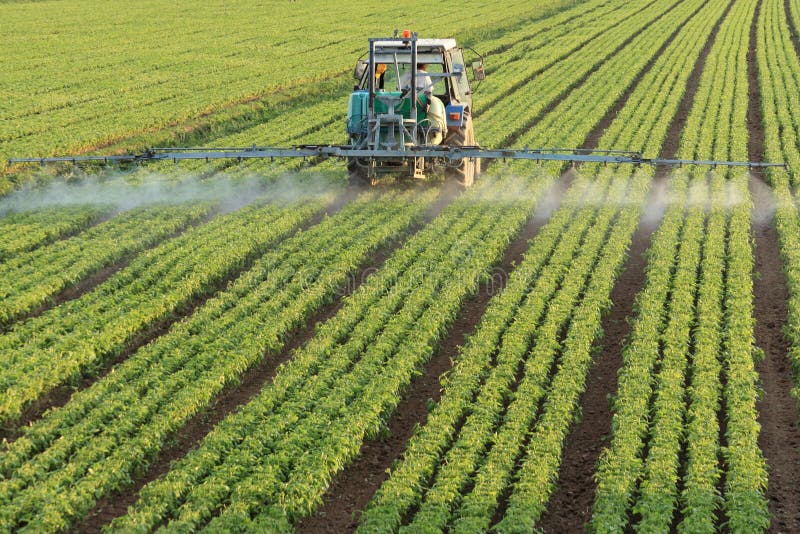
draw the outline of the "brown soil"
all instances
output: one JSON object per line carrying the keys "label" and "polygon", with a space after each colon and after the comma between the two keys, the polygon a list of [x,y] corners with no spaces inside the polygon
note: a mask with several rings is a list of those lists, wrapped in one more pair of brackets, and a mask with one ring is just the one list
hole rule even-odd
{"label": "brown soil", "polygon": [[[483,315],[491,297],[501,289],[506,280],[505,276],[495,277],[501,286],[482,284],[477,294],[465,302],[458,317],[435,354],[425,366],[422,374],[414,379],[388,422],[389,436],[379,440],[367,441],[363,444],[358,458],[336,477],[324,495],[323,502],[314,515],[300,521],[296,527],[297,532],[312,533],[337,533],[353,531],[357,525],[358,515],[387,477],[387,470],[403,453],[416,425],[425,423],[428,411],[427,406],[430,401],[438,402],[441,396],[441,375],[451,368],[460,346],[464,345],[467,335],[472,333]],[[542,208],[529,220],[523,230],[509,246],[500,264],[493,271],[507,276],[519,262],[528,247],[528,242],[549,219],[559,200],[563,197],[563,190],[574,175],[570,172],[556,184],[540,204]]]}
{"label": "brown soil", "polygon": [[[753,197],[752,230],[755,240],[755,267],[757,274],[754,281],[755,344],[763,351],[764,357],[756,366],[760,376],[764,394],[757,406],[761,428],[758,441],[769,468],[767,495],[772,522],[770,532],[795,532],[800,530],[800,489],[797,484],[800,479],[800,431],[797,404],[791,394],[793,386],[788,355],[789,345],[782,332],[788,321],[788,307],[789,291],[781,263],[778,234],[773,219],[775,209],[771,188],[759,177],[753,176],[750,181],[750,189]],[[755,56],[756,28],[760,7],[759,3],[751,28],[748,61],[749,89],[748,123],[750,131],[748,150],[750,161],[762,161],[764,140],[760,108],[760,88],[758,82],[758,66]]]}
{"label": "brown soil", "polygon": [[[125,514],[128,507],[134,504],[142,487],[165,474],[173,461],[180,459],[196,446],[221,420],[252,399],[271,381],[280,365],[290,359],[295,351],[315,335],[316,325],[336,315],[343,304],[343,297],[352,293],[391,256],[392,252],[402,245],[402,240],[397,240],[377,252],[360,270],[365,275],[353,277],[352,284],[342,288],[335,301],[321,309],[305,322],[305,326],[290,336],[280,354],[266,359],[243,374],[238,385],[233,385],[223,390],[215,402],[202,413],[192,418],[190,422],[176,434],[171,444],[163,449],[149,466],[145,474],[136,480],[133,486],[112,494],[100,500],[87,517],[71,530],[77,533],[100,532],[103,526],[115,518]],[[425,220],[433,218],[454,198],[459,194],[460,190],[454,187],[443,187],[442,192],[426,214]],[[351,188],[326,213],[331,214],[358,195],[361,189]],[[409,231],[408,236],[419,228]],[[315,218],[315,225],[320,218]]]}

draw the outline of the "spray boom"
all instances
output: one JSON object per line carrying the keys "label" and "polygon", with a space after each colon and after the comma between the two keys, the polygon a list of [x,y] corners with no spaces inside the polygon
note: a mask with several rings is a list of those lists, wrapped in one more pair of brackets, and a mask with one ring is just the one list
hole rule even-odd
{"label": "spray boom", "polygon": [[445,165],[454,165],[466,158],[478,158],[486,160],[519,160],[543,162],[552,161],[573,164],[586,163],[648,165],[659,166],[673,166],[696,165],[714,167],[746,167],[751,169],[775,167],[789,169],[785,163],[739,161],[645,158],[638,152],[613,150],[544,148],[532,149],[493,149],[471,146],[417,145],[394,150],[361,148],[349,145],[298,145],[290,147],[257,147],[167,148],[149,148],[139,154],[131,154],[100,156],[74,156],[10,158],[8,164],[38,163],[42,165],[60,163],[100,162],[105,164],[118,163],[130,163],[135,164],[153,161],[216,160],[224,159],[239,160],[254,159],[299,158],[322,160],[333,158],[341,159],[354,158],[373,160],[385,159],[395,161],[412,160],[423,158]]}

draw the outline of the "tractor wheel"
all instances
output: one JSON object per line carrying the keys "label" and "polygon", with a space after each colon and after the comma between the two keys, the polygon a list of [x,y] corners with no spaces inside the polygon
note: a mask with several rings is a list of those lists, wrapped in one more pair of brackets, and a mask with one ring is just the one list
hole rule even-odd
{"label": "tractor wheel", "polygon": [[[480,159],[476,158],[464,158],[460,164],[456,166],[449,166],[445,167],[445,180],[457,182],[461,186],[465,188],[470,187],[474,184],[475,177],[480,173]],[[463,127],[457,130],[450,131],[442,144],[448,146],[474,146],[476,143],[471,115],[467,114],[465,117]]]}
{"label": "tractor wheel", "polygon": [[367,171],[364,167],[358,164],[355,158],[349,158],[347,164],[349,185],[357,187],[369,187],[373,185],[372,181],[368,178]]}

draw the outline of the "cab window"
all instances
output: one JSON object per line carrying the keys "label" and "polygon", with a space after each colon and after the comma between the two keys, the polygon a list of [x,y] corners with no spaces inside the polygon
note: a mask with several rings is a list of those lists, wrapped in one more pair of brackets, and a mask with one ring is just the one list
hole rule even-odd
{"label": "cab window", "polygon": [[[394,64],[387,64],[387,68],[384,76],[383,89],[387,91],[396,91],[400,89],[400,85],[398,80],[396,68]],[[399,72],[401,79],[409,70],[409,64],[399,64]]]}
{"label": "cab window", "polygon": [[[383,89],[387,91],[397,91],[400,86],[397,75],[397,70],[394,64],[388,64],[383,78]],[[441,97],[447,94],[447,91],[444,78],[436,78],[432,76],[433,81],[435,82],[432,91],[434,95]],[[442,73],[444,69],[442,64],[427,64],[427,71],[429,74]],[[403,78],[410,70],[410,64],[407,63],[398,65],[399,69],[400,78]],[[380,91],[380,82],[377,87]]]}
{"label": "cab window", "polygon": [[[434,83],[432,93],[436,96],[441,98],[447,94],[446,84],[444,78],[438,78],[431,76]],[[435,74],[440,74],[444,72],[443,64],[427,64],[427,72],[432,75]]]}
{"label": "cab window", "polygon": [[464,60],[462,50],[454,50],[451,54],[451,59],[454,72],[460,71],[462,74],[453,78],[457,87],[458,95],[461,99],[463,99],[470,95],[470,88],[467,76],[467,69]]}

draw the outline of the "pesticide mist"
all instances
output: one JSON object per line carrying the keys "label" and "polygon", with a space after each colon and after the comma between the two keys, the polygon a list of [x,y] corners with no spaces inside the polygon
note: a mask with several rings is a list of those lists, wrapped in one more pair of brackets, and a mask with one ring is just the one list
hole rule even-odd
{"label": "pesticide mist", "polygon": [[217,174],[211,179],[203,179],[189,174],[176,181],[174,176],[167,177],[154,173],[146,173],[136,184],[115,176],[99,178],[87,177],[77,182],[55,181],[43,187],[32,186],[20,189],[0,199],[0,216],[8,213],[63,206],[85,205],[89,204],[107,206],[119,211],[161,203],[176,203],[209,201],[219,203],[219,210],[224,212],[234,210],[254,202],[270,202],[285,203],[315,198],[336,189],[329,178],[318,174],[306,173],[286,173],[276,178],[266,178],[256,175],[231,177]]}

